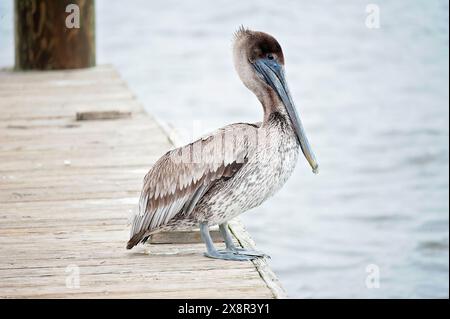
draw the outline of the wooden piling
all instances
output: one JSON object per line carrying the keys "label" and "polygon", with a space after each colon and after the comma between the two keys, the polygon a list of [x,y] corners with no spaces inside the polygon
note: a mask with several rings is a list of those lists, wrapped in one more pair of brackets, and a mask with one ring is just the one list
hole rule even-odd
{"label": "wooden piling", "polygon": [[15,0],[14,10],[15,14],[15,70],[49,70],[83,68],[95,66],[95,0]]}

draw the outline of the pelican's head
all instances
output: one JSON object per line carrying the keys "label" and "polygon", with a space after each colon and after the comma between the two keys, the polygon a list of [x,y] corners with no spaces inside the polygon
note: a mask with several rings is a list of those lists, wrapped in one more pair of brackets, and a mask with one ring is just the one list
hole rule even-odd
{"label": "pelican's head", "polygon": [[280,45],[276,39],[267,33],[249,30],[241,27],[236,33],[234,42],[233,51],[234,64],[238,74],[245,86],[253,92],[262,103],[266,117],[272,112],[282,109],[286,113],[290,120],[298,140],[303,153],[311,166],[314,173],[318,173],[318,164],[307,139],[301,122],[286,82],[284,68],[284,56]]}

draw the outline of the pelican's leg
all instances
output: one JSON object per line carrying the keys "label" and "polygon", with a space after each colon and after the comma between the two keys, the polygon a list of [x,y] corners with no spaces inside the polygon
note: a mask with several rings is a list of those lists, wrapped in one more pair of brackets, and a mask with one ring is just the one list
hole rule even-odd
{"label": "pelican's leg", "polygon": [[219,229],[224,240],[226,245],[226,250],[220,250],[219,253],[222,253],[233,252],[234,254],[241,255],[260,257],[265,257],[269,258],[271,257],[261,252],[253,250],[248,250],[244,248],[237,247],[234,243],[227,223],[224,223],[219,225]]}
{"label": "pelican's leg", "polygon": [[209,228],[207,223],[200,223],[200,233],[202,238],[206,245],[207,251],[205,254],[205,256],[212,258],[228,260],[232,260],[243,261],[251,260],[255,258],[255,256],[241,255],[236,254],[232,251],[222,252],[217,251],[214,245],[209,232]]}
{"label": "pelican's leg", "polygon": [[229,230],[227,222],[219,225],[219,229],[222,236],[224,240],[226,245],[226,249],[230,251],[237,251],[238,249],[234,243],[232,237],[232,236]]}

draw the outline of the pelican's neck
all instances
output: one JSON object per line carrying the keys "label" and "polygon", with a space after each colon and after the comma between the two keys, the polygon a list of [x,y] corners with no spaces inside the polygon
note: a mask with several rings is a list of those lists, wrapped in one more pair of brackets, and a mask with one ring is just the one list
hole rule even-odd
{"label": "pelican's neck", "polygon": [[257,98],[261,103],[263,107],[264,115],[264,123],[268,122],[272,114],[277,112],[285,115],[286,111],[284,106],[277,93],[271,89],[266,89],[260,92],[256,93]]}

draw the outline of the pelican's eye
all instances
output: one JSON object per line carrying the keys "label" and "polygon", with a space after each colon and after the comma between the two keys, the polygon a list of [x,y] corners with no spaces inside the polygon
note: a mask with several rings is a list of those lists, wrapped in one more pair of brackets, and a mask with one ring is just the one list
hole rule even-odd
{"label": "pelican's eye", "polygon": [[268,54],[267,57],[267,59],[272,60],[274,59],[274,56],[272,54]]}

